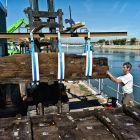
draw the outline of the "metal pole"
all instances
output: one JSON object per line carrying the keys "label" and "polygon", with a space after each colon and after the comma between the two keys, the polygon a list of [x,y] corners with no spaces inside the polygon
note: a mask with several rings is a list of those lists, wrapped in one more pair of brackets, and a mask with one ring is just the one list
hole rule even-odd
{"label": "metal pole", "polygon": [[67,54],[68,52],[68,47],[69,47],[67,43]]}
{"label": "metal pole", "polygon": [[[70,17],[70,21],[72,20],[71,8],[69,4],[69,9]],[[70,24],[72,28],[72,22],[70,22]]]}
{"label": "metal pole", "polygon": [[89,87],[90,85],[90,78],[88,81]]}
{"label": "metal pole", "polygon": [[103,86],[104,82],[102,78],[101,80],[101,91],[103,91]]}
{"label": "metal pole", "polygon": [[98,84],[99,82],[98,89],[99,94],[100,94],[101,90],[101,80],[99,78]]}
{"label": "metal pole", "polygon": [[[120,99],[119,98],[119,93],[120,85],[118,83],[117,90],[117,99]],[[118,104],[118,100],[117,101]]]}

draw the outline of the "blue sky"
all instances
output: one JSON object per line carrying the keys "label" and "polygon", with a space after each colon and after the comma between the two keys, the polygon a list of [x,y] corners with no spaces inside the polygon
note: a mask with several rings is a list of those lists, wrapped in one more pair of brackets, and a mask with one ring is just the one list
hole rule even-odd
{"label": "blue sky", "polygon": [[[139,9],[140,4],[140,0],[54,0],[55,4],[55,9],[62,8],[62,9],[64,13],[64,19],[69,17],[69,13],[68,9],[70,4],[72,11],[72,18],[76,21],[82,21],[86,22],[86,26],[89,30],[93,32],[96,31],[127,31],[129,37],[140,37],[140,7]],[[7,0],[8,1],[8,6],[7,27],[8,27],[17,20],[21,18],[23,18],[27,19],[23,11],[28,5],[29,7],[29,0]],[[40,10],[44,10],[47,9],[46,0],[39,0],[40,8]],[[0,0],[4,3],[6,0]]]}

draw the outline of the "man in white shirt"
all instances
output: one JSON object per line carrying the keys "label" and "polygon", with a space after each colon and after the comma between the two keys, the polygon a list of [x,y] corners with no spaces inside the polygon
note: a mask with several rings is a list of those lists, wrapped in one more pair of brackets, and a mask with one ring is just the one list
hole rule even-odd
{"label": "man in white shirt", "polygon": [[133,106],[134,105],[133,100],[134,100],[133,95],[133,77],[130,73],[130,69],[131,71],[132,66],[129,62],[125,62],[127,63],[124,63],[122,69],[124,73],[124,75],[117,78],[114,76],[108,71],[107,73],[109,77],[113,82],[118,83],[122,83],[123,85],[122,89],[123,93],[123,97],[122,101],[123,105],[129,106]]}

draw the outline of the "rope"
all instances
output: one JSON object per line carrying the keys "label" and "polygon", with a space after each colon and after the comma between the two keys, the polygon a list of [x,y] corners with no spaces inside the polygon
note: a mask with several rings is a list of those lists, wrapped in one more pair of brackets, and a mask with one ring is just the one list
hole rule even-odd
{"label": "rope", "polygon": [[38,58],[38,54],[39,53],[35,52],[35,46],[33,37],[33,33],[31,32],[30,32],[31,46],[31,50],[32,50],[31,54],[32,62],[32,79],[33,83],[37,83],[37,85],[40,79],[39,72],[39,65]]}

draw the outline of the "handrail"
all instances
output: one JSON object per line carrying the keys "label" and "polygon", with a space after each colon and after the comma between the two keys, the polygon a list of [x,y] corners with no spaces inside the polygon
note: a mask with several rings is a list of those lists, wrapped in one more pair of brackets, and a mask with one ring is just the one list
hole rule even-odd
{"label": "handrail", "polygon": [[135,84],[133,84],[133,86],[139,88],[140,90],[140,86],[139,86]]}
{"label": "handrail", "polygon": [[[122,97],[122,93],[120,91],[120,86],[118,83],[117,89],[115,89],[112,87],[106,84],[105,84],[103,79],[97,79],[99,80],[95,79],[96,82],[98,82],[98,87],[95,88],[98,88],[98,92],[100,95],[101,92],[104,93],[103,90],[103,86],[107,87],[107,88],[112,90],[113,91],[117,93],[117,100],[119,97],[119,93]],[[140,89],[140,86],[136,85],[137,84],[133,84],[133,86]],[[137,104],[140,104],[140,103],[135,100],[133,101]],[[118,99],[117,102],[118,104]],[[91,87],[91,84],[90,85]]]}

